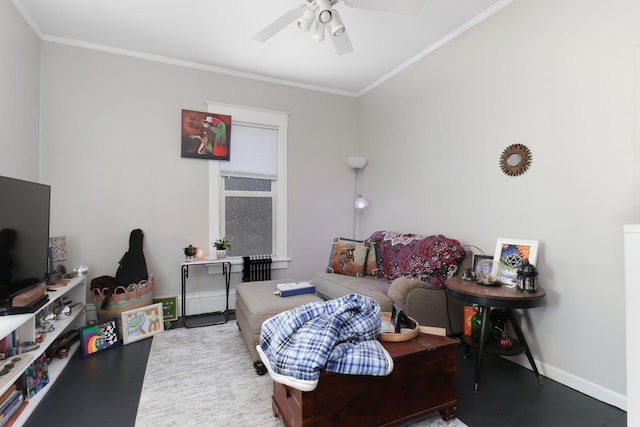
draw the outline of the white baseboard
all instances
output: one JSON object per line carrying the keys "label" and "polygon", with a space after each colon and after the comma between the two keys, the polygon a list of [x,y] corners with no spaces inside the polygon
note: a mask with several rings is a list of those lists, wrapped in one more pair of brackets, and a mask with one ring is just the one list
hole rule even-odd
{"label": "white baseboard", "polygon": [[[627,410],[627,396],[608,389],[562,370],[534,359],[540,374],[575,390],[625,411]],[[512,357],[504,357],[507,359],[530,370],[532,370],[528,360],[524,354]]]}
{"label": "white baseboard", "polygon": [[[186,294],[186,311],[188,315],[193,315],[213,312],[222,311],[225,309],[226,301],[225,290],[216,290],[205,292]],[[236,301],[235,296],[235,289],[230,289],[229,298],[229,309],[234,310]],[[182,306],[181,297],[178,296],[179,316],[182,316],[181,309]]]}

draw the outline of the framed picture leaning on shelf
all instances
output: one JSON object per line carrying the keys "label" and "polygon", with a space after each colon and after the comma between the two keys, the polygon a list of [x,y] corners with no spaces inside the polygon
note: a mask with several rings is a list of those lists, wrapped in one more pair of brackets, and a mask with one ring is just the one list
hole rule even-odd
{"label": "framed picture leaning on shelf", "polygon": [[112,317],[114,318],[84,327],[79,330],[80,342],[83,357],[87,357],[112,348],[120,344],[118,332],[117,317]]}
{"label": "framed picture leaning on shelf", "polygon": [[165,297],[153,297],[153,303],[161,303],[163,312],[163,321],[174,321],[178,319],[177,308],[177,296],[169,296]]}
{"label": "framed picture leaning on shelf", "polygon": [[123,312],[121,315],[123,340],[125,345],[136,341],[150,337],[160,332],[164,331],[163,314],[162,303],[158,303],[147,306]]}

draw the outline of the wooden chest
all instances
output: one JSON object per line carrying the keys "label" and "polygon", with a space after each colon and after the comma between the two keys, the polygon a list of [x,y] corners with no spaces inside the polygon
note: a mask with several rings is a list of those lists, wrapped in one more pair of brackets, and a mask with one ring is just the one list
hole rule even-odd
{"label": "wooden chest", "polygon": [[456,341],[449,338],[421,333],[414,339],[404,342],[382,342],[394,360],[394,369],[390,375],[382,377],[345,375],[328,372],[322,372],[317,388],[311,392],[305,392],[274,382],[272,404],[274,415],[280,417],[287,427],[309,426],[383,426],[399,424],[410,418],[438,410],[446,421],[455,416],[456,398]]}

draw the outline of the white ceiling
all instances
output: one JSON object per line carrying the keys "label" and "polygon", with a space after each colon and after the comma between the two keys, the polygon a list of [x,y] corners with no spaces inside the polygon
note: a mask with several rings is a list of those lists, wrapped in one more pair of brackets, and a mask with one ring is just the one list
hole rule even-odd
{"label": "white ceiling", "polygon": [[360,95],[514,0],[424,0],[418,15],[412,16],[351,7],[340,1],[333,7],[339,11],[354,49],[351,53],[338,57],[329,38],[322,42],[312,40],[310,34],[301,32],[294,22],[263,44],[253,40],[253,35],[290,10],[301,4],[306,4],[306,0],[101,0],[11,0],[42,40],[84,47],[297,86],[350,95]]}

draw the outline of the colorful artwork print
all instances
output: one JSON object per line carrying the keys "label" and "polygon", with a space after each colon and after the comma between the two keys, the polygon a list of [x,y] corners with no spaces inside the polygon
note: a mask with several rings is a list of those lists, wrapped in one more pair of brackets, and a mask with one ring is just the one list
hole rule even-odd
{"label": "colorful artwork print", "polygon": [[214,160],[230,160],[231,116],[225,115],[187,110],[182,110],[181,139],[181,156],[188,158],[198,158]]}
{"label": "colorful artwork print", "polygon": [[159,303],[124,312],[122,314],[123,339],[125,344],[137,341],[151,336],[159,332],[164,331],[162,303]]}
{"label": "colorful artwork print", "polygon": [[26,391],[29,398],[32,397],[49,383],[49,379],[48,366],[46,358],[43,354],[27,368],[24,373]]}
{"label": "colorful artwork print", "polygon": [[82,352],[83,358],[111,348],[119,344],[119,340],[117,318],[113,318],[106,321],[85,327],[80,330],[80,343],[82,347]]}
{"label": "colorful artwork print", "polygon": [[502,283],[508,285],[515,286],[517,279],[517,271],[524,261],[527,260],[534,266],[537,260],[538,241],[529,241],[509,239],[498,239],[495,253],[493,259],[493,265],[492,276]]}

